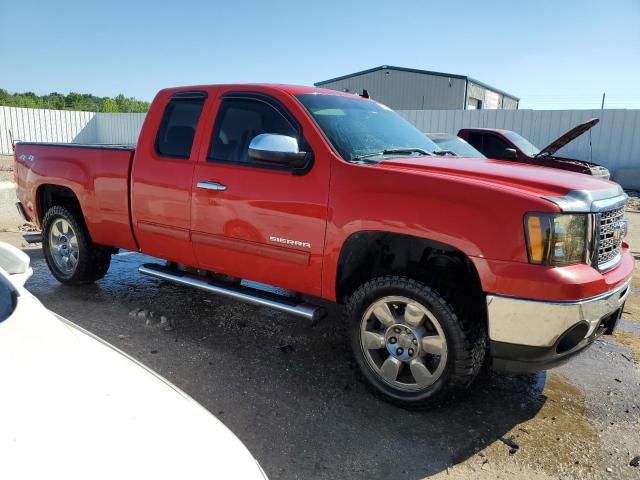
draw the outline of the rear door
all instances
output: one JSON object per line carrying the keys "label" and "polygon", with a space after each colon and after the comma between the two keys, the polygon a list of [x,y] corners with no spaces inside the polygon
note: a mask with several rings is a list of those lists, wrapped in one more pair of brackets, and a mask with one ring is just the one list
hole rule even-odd
{"label": "rear door", "polygon": [[193,266],[196,262],[189,235],[191,206],[191,187],[195,162],[199,151],[201,131],[200,125],[208,94],[203,91],[180,91],[169,96],[162,102],[161,93],[154,103],[158,108],[150,110],[142,132],[157,132],[157,135],[143,135],[136,151],[132,173],[132,187],[131,198],[133,226],[140,249],[150,255]]}
{"label": "rear door", "polygon": [[[216,102],[212,110],[209,140],[201,151],[194,173],[191,224],[193,246],[200,268],[257,281],[310,294],[320,295],[322,261],[329,189],[329,162],[317,147],[314,152],[314,163],[304,172],[259,163],[248,158],[248,145],[255,136],[262,133],[272,133],[296,137],[301,150],[313,151],[300,118],[302,109],[293,99],[281,94],[279,98],[259,92],[225,92]],[[219,185],[216,191],[206,185]],[[292,108],[297,106],[298,112],[293,114]]]}

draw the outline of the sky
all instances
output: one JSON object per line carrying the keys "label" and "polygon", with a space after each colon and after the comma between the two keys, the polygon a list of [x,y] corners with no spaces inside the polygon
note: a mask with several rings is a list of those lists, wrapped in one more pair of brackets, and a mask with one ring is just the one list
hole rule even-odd
{"label": "sky", "polygon": [[600,108],[602,93],[606,93],[605,108],[640,108],[640,0],[571,0],[395,1],[325,0],[312,2],[302,0],[152,1],[140,0],[66,1],[0,0],[0,87],[13,92],[33,91],[39,94],[74,91],[102,96],[124,95],[150,101],[157,90],[170,86],[219,83],[273,82],[305,85],[380,65],[390,65],[467,75],[521,98],[520,108]]}

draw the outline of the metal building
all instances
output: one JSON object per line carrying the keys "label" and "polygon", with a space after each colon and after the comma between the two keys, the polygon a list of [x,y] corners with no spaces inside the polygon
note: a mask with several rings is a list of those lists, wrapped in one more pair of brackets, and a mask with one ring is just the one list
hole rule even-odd
{"label": "metal building", "polygon": [[518,108],[519,98],[466,76],[383,65],[374,68],[315,83],[318,87],[361,94],[366,89],[370,97],[396,110],[440,110],[463,109],[508,109],[513,110]]}

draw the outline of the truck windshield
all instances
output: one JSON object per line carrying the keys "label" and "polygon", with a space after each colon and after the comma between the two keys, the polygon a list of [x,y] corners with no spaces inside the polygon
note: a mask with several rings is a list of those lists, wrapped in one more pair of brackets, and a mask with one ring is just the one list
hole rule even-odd
{"label": "truck windshield", "polygon": [[504,131],[504,135],[516,146],[524,153],[529,156],[532,157],[536,155],[540,152],[540,149],[538,148],[526,139],[515,132],[511,131]]}
{"label": "truck windshield", "polygon": [[347,161],[353,161],[362,158],[374,162],[383,160],[385,156],[416,155],[440,151],[439,147],[415,127],[392,110],[374,101],[353,97],[313,93],[296,95],[298,99],[314,119],[337,152]]}

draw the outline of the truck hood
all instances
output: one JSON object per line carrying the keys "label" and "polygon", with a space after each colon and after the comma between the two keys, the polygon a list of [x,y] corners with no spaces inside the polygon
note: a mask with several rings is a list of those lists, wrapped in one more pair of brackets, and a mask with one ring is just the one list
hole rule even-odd
{"label": "truck hood", "polygon": [[578,125],[565,133],[538,152],[534,157],[547,156],[552,155],[560,149],[595,126],[599,122],[599,118],[593,118]]}
{"label": "truck hood", "polygon": [[488,159],[453,157],[400,157],[385,160],[377,165],[378,168],[411,172],[418,174],[432,174],[458,178],[495,185],[500,185],[539,196],[551,197],[562,196],[571,191],[591,191],[610,190],[616,185],[608,181],[586,175],[534,165]]}

